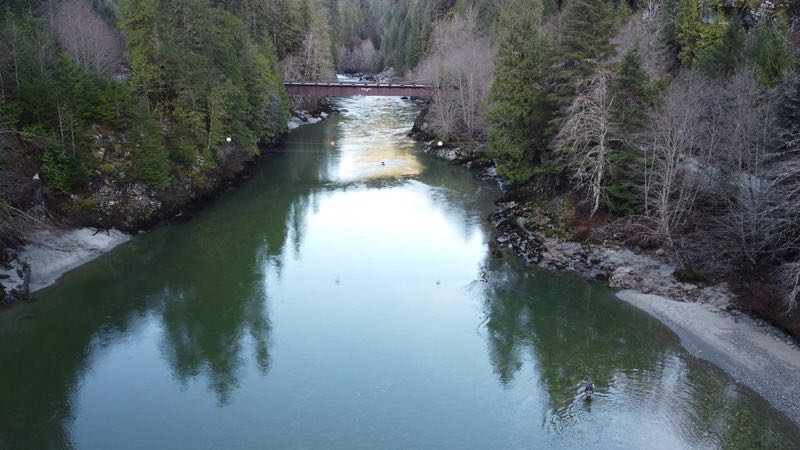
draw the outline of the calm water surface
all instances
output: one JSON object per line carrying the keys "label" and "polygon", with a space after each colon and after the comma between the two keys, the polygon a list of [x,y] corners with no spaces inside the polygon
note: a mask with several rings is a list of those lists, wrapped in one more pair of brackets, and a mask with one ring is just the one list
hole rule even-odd
{"label": "calm water surface", "polygon": [[[0,313],[0,448],[144,449],[367,448],[792,448],[800,439],[798,429],[751,392],[709,365],[685,354],[675,337],[656,321],[614,299],[612,291],[568,276],[522,269],[513,258],[496,260],[487,255],[492,235],[484,220],[498,194],[492,186],[474,181],[465,170],[426,157],[405,135],[418,109],[411,102],[394,98],[341,99],[342,115],[291,133],[283,154],[265,159],[246,183],[222,196],[190,221],[152,232],[69,274],[52,287],[36,294],[36,302]],[[581,400],[582,385],[590,380],[596,387],[596,400],[589,405]]]}

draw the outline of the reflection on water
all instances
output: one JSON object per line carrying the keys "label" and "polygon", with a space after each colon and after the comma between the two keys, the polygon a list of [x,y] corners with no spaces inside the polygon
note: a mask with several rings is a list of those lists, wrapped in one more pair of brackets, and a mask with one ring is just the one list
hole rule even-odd
{"label": "reflection on water", "polygon": [[[755,400],[750,392],[706,364],[686,357],[672,334],[653,319],[632,308],[623,307],[606,293],[564,275],[518,272],[505,265],[498,265],[494,280],[486,286],[487,341],[493,366],[502,384],[513,388],[518,374],[527,365],[535,366],[537,382],[544,388],[548,406],[542,413],[542,427],[558,439],[560,445],[577,446],[591,436],[602,436],[603,447],[709,448],[787,447],[791,442],[778,431],[797,432],[774,413],[762,415],[751,413],[754,404],[767,409],[763,402]],[[589,381],[595,384],[595,400],[590,403],[583,401],[583,388]],[[774,420],[784,424],[776,429]]]}
{"label": "reflection on water", "polygon": [[[460,169],[425,157],[405,135],[418,108],[400,99],[366,97],[340,100],[344,114],[294,132],[287,140],[285,153],[266,159],[248,181],[187,222],[155,231],[68,275],[52,287],[37,294],[37,301],[0,314],[0,448],[242,448],[465,447],[469,448],[594,447],[615,448],[792,447],[799,430],[749,391],[681,350],[674,336],[651,318],[615,300],[608,290],[570,277],[520,269],[516,261],[488,258],[490,232],[484,220],[498,192]],[[594,382],[596,400],[589,405],[581,399],[582,386]]]}

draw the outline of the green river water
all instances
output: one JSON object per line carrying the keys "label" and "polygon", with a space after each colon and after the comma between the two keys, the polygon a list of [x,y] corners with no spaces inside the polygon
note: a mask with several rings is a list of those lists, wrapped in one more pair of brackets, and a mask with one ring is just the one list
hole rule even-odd
{"label": "green river water", "polygon": [[[244,184],[224,194],[190,220],[148,233],[61,278],[56,284],[35,294],[35,301],[0,313],[0,449],[42,449],[479,448],[797,448],[799,429],[750,390],[682,350],[676,337],[657,321],[615,299],[611,290],[573,277],[523,268],[513,257],[494,259],[489,256],[492,232],[485,220],[499,191],[491,184],[475,181],[466,170],[429,158],[406,135],[419,108],[408,100],[370,97],[340,99],[341,114],[290,133],[283,153],[265,158]],[[596,384],[595,401],[583,402],[581,390],[587,381]]]}

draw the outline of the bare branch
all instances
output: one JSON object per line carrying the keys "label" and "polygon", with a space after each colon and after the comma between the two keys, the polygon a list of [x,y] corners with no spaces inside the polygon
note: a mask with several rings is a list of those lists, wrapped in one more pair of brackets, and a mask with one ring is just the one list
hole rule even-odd
{"label": "bare branch", "polygon": [[607,172],[609,168],[616,125],[612,119],[612,108],[613,98],[609,92],[610,71],[602,66],[588,82],[588,87],[576,97],[572,104],[567,110],[566,116],[554,141],[555,148],[573,171],[573,179],[577,187],[587,189],[592,202],[591,217],[595,214],[599,207]]}
{"label": "bare branch", "polygon": [[475,11],[471,9],[464,14],[456,16],[450,20],[437,22],[434,28],[432,49],[428,56],[418,66],[415,77],[419,81],[434,84],[433,101],[430,114],[433,127],[440,136],[446,139],[472,139],[485,130],[485,123],[481,110],[494,78],[494,65],[493,61],[496,50],[489,38],[482,35],[479,29]]}
{"label": "bare branch", "polygon": [[58,6],[55,21],[56,26],[55,31],[59,43],[76,63],[95,74],[113,74],[121,62],[124,48],[122,39],[85,0],[68,0]]}

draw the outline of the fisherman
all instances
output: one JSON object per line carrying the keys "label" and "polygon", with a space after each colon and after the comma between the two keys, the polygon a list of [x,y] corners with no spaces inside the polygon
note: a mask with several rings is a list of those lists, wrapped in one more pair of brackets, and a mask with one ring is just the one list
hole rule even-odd
{"label": "fisherman", "polygon": [[589,383],[585,388],[584,392],[585,396],[584,400],[587,401],[591,401],[594,391],[594,387],[592,383]]}

